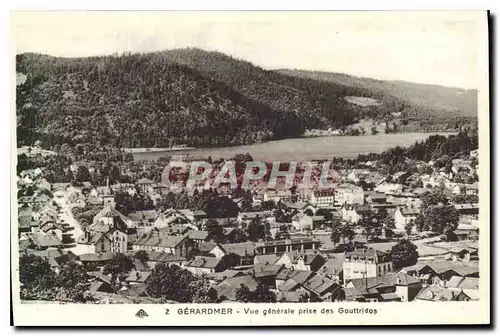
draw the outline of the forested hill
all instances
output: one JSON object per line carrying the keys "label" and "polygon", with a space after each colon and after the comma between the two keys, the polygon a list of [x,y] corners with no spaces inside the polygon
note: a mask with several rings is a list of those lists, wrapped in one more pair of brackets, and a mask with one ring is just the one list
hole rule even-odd
{"label": "forested hill", "polygon": [[414,110],[408,109],[407,117],[418,117],[422,116],[422,112],[427,111],[435,117],[448,117],[452,116],[461,117],[477,117],[477,90],[471,90],[433,85],[420,84],[401,81],[387,81],[368,78],[357,77],[338,73],[314,71],[296,70],[282,69],[277,72],[287,75],[323,81],[350,86],[362,89],[368,89],[374,94],[395,96],[410,105],[414,105]]}
{"label": "forested hill", "polygon": [[[29,145],[40,139],[44,147],[65,143],[71,144],[88,143],[121,147],[165,147],[177,142],[194,146],[230,146],[300,136],[305,129],[316,128],[325,129],[349,125],[363,118],[386,120],[395,112],[402,112],[401,118],[413,117],[429,123],[429,118],[436,115],[435,111],[384,92],[350,82],[317,80],[266,70],[217,52],[209,52],[198,49],[181,49],[144,54],[79,58],[59,58],[37,54],[17,55],[17,73],[26,75],[26,80],[17,86],[18,141],[20,145]],[[374,104],[354,103],[345,97],[373,98]],[[445,121],[455,129],[459,123]]]}
{"label": "forested hill", "polygon": [[[158,52],[176,63],[182,63],[210,77],[228,84],[246,95],[280,110],[291,110],[308,119],[310,128],[324,128],[326,122],[335,127],[339,124],[349,124],[353,118],[369,117],[382,120],[394,113],[402,112],[404,118],[424,119],[433,118],[440,119],[454,117],[477,117],[477,91],[397,81],[384,81],[368,78],[361,78],[343,74],[297,70],[265,70],[245,61],[234,58],[219,52],[211,52],[194,48],[187,48]],[[357,96],[375,99],[378,104],[367,106],[354,106],[348,103],[344,97]],[[320,125],[310,125],[318,121],[313,116],[320,116]]]}
{"label": "forested hill", "polygon": [[305,128],[315,128],[324,129],[330,127],[336,128],[353,123],[362,112],[362,108],[349,103],[345,100],[345,96],[362,96],[371,97],[372,93],[369,90],[333,83],[310,80],[284,75],[274,71],[265,70],[249,62],[233,58],[220,52],[211,52],[194,48],[163,51],[158,53],[164,56],[172,62],[186,65],[213,79],[226,83],[246,96],[269,106],[278,111],[287,111],[295,114],[302,121]]}
{"label": "forested hill", "polygon": [[45,147],[65,143],[71,144],[86,143],[124,147],[165,147],[177,142],[197,146],[237,145],[301,135],[304,129],[300,121],[287,111],[276,111],[267,106],[253,101],[225,84],[212,80],[185,66],[167,62],[163,56],[154,54],[80,58],[58,58],[42,55],[25,54],[17,56],[17,72],[28,75],[23,84],[17,86],[18,139],[20,143],[29,144],[40,139]]}

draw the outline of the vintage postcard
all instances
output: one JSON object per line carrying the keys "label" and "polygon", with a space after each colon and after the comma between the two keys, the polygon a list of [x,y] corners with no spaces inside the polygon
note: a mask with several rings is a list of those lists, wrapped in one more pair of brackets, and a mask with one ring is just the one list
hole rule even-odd
{"label": "vintage postcard", "polygon": [[12,11],[12,128],[16,130],[12,143],[12,297],[15,326],[200,326],[490,324],[490,206],[488,13],[484,11],[396,12],[326,12],[52,11]]}

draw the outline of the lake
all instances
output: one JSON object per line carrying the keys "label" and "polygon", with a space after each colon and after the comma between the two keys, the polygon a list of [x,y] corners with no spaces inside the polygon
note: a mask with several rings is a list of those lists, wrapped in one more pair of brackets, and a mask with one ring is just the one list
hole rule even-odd
{"label": "lake", "polygon": [[406,147],[423,140],[434,134],[449,135],[454,133],[405,133],[387,134],[357,136],[341,136],[298,138],[273,141],[250,145],[229,147],[207,148],[200,148],[188,151],[134,153],[133,155],[135,160],[155,160],[161,157],[188,154],[192,156],[205,158],[210,156],[214,159],[234,157],[237,154],[241,154],[250,153],[254,160],[261,161],[274,161],[278,160],[287,161],[301,161],[339,157],[351,158],[356,157],[360,154],[367,154],[371,152],[379,153],[389,148],[399,146]]}

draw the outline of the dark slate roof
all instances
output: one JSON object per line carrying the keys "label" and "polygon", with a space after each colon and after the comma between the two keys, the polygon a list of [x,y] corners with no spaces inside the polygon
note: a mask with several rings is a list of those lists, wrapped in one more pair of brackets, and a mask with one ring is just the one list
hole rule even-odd
{"label": "dark slate roof", "polygon": [[149,271],[132,271],[128,274],[130,275],[124,280],[127,282],[144,282],[151,276],[151,272]]}
{"label": "dark slate roof", "polygon": [[222,260],[222,259],[218,258],[201,256],[196,256],[196,257],[185,265],[186,267],[207,268],[211,269],[215,269]]}
{"label": "dark slate roof", "polygon": [[268,254],[264,255],[259,255],[255,256],[255,260],[254,258],[255,263],[264,264],[275,264],[280,258],[280,256],[278,256],[275,254]]}
{"label": "dark slate roof", "polygon": [[455,301],[459,294],[466,296],[470,299],[470,297],[463,293],[461,289],[452,289],[443,287],[436,285],[431,285],[422,289],[417,295],[416,299],[420,300],[431,301]]}
{"label": "dark slate roof", "polygon": [[193,239],[194,240],[203,240],[203,241],[208,237],[209,233],[206,231],[195,230],[191,230],[188,234],[189,238]]}
{"label": "dark slate roof", "polygon": [[215,288],[219,297],[224,297],[231,301],[236,301],[236,293],[242,284],[246,285],[250,291],[254,291],[257,287],[258,284],[254,278],[250,275],[240,276],[232,278],[229,278],[223,281],[218,285]]}
{"label": "dark slate roof", "polygon": [[162,234],[156,229],[152,229],[151,231],[142,236],[138,238],[134,245],[143,246],[150,246],[167,247],[174,248],[180,244],[183,240],[187,238],[187,234],[180,236],[173,236]]}
{"label": "dark slate roof", "polygon": [[253,267],[254,272],[254,276],[258,278],[258,277],[277,276],[278,274],[284,266],[282,265],[274,265],[258,264],[254,264]]}
{"label": "dark slate roof", "polygon": [[401,273],[392,273],[377,277],[353,279],[350,280],[355,287],[359,289],[364,289],[370,292],[378,288],[389,287],[398,285],[402,286],[406,286],[414,284],[417,284],[421,282],[418,278]]}
{"label": "dark slate roof", "polygon": [[112,252],[107,252],[103,253],[91,253],[78,255],[80,261],[85,262],[94,262],[109,261],[113,258],[115,254]]}
{"label": "dark slate roof", "polygon": [[252,242],[242,242],[244,243],[223,244],[221,245],[222,249],[228,253],[228,254],[233,253],[241,257],[247,257],[245,256],[253,257],[255,254],[255,244]]}
{"label": "dark slate roof", "polygon": [[153,252],[149,252],[149,260],[153,262],[166,262],[164,263],[173,262],[181,262],[186,261],[186,258],[173,254],[169,253],[154,251]]}
{"label": "dark slate roof", "polygon": [[43,232],[39,232],[32,235],[32,240],[34,245],[41,247],[55,247],[62,246],[63,244],[59,238],[54,234],[44,234]]}

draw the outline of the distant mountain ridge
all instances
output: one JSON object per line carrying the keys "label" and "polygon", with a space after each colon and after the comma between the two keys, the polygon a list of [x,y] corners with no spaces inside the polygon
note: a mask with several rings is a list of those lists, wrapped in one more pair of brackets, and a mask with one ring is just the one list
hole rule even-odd
{"label": "distant mountain ridge", "polygon": [[283,69],[278,69],[277,72],[288,75],[318,80],[344,84],[360,88],[368,89],[375,93],[381,94],[392,95],[410,104],[415,104],[429,110],[434,110],[450,116],[469,117],[477,117],[477,90],[473,89],[466,89],[429,84],[425,84],[396,80],[380,80],[364,77],[358,77],[346,74],[330,72]]}
{"label": "distant mountain ridge", "polygon": [[[17,72],[24,75],[17,85],[16,106],[18,125],[18,145],[29,145],[40,139],[46,147],[64,144],[89,143],[119,147],[166,147],[174,143],[185,143],[191,146],[231,146],[301,136],[305,129],[317,128],[321,129],[345,127],[364,118],[388,120],[395,111],[403,118],[423,120],[417,127],[431,123],[433,118],[440,118],[446,121],[437,128],[455,129],[465,122],[457,117],[476,117],[468,110],[456,110],[456,105],[445,105],[450,101],[434,98],[434,106],[425,100],[426,96],[433,96],[420,88],[421,101],[410,99],[407,86],[394,84],[390,94],[384,85],[363,81],[354,81],[350,75],[341,80],[339,77],[312,75],[306,72],[265,70],[245,61],[239,60],[218,52],[210,52],[199,49],[178,49],[151,53],[77,58],[63,58],[37,54],[23,54],[16,57]],[[350,103],[345,97],[364,97],[374,99],[379,103],[365,106]]]}

